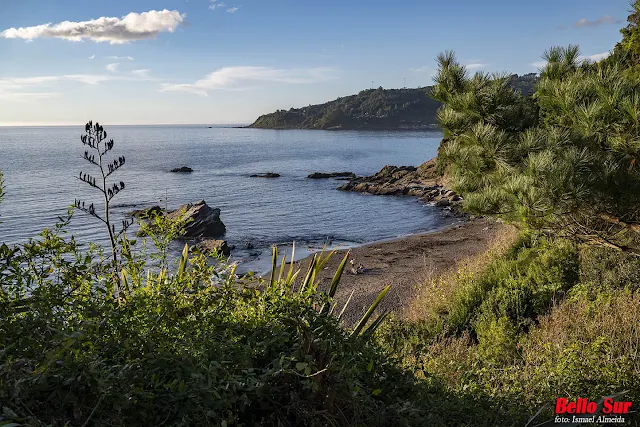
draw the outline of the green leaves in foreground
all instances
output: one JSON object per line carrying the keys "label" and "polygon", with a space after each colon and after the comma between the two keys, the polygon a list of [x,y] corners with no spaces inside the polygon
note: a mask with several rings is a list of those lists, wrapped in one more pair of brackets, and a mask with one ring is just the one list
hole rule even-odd
{"label": "green leaves in foreground", "polygon": [[[304,278],[297,289],[298,294],[312,293],[316,292],[318,285],[318,276],[335,252],[336,248],[324,256],[325,248],[321,252],[313,255],[310,263]],[[390,289],[390,284],[382,290],[355,327],[350,336],[356,336],[361,335],[366,338],[370,337],[378,326],[382,323],[389,313],[385,312],[379,316],[365,329],[365,327],[371,318],[380,303],[383,301]],[[329,286],[326,296],[330,299],[334,298],[340,285],[340,281],[346,265],[349,258],[350,252],[347,252],[338,266]],[[272,268],[269,281],[271,288],[276,284],[276,272],[278,261],[278,249],[274,246],[272,252]],[[289,273],[284,283],[293,290],[295,277],[299,274],[300,270],[293,272],[294,267],[293,254],[292,255]],[[353,295],[353,292],[346,302],[337,318],[339,322],[349,306]],[[327,312],[326,309],[329,305],[331,301],[325,303],[320,306],[319,312],[333,315],[335,306]],[[282,279],[284,269],[286,262],[286,255],[283,255],[278,281]]]}
{"label": "green leaves in foreground", "polygon": [[0,271],[0,319],[0,341],[12,344],[0,351],[0,402],[13,412],[0,416],[0,423],[61,426],[236,425],[335,425],[354,426],[417,425],[406,421],[418,410],[407,411],[407,395],[418,396],[413,378],[387,360],[367,334],[384,320],[384,315],[372,321],[372,315],[388,290],[378,297],[354,332],[341,328],[331,308],[348,256],[342,259],[326,293],[318,290],[320,272],[325,268],[331,254],[318,253],[299,279],[296,265],[283,257],[281,265],[275,248],[272,263],[280,268],[266,280],[248,274],[247,279],[236,276],[234,267],[223,260],[211,266],[204,255],[185,246],[172,268],[148,263],[150,259],[127,247],[119,273],[123,291],[117,299],[109,289],[109,264],[101,270],[99,253],[92,258],[59,236],[47,234],[48,238],[21,246],[14,263],[14,251],[5,246],[0,247],[0,265],[10,266]]}

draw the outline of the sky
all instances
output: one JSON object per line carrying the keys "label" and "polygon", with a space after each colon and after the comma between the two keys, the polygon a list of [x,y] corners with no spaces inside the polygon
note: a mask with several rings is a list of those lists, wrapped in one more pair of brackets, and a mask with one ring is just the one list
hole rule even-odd
{"label": "sky", "polygon": [[541,0],[535,1],[491,0],[434,1],[430,0],[173,0],[0,0],[0,126],[77,125],[92,120],[105,124],[241,124],[253,122],[259,115],[282,109],[320,103],[373,87],[393,88],[431,86],[437,53],[454,49],[460,61],[473,71],[506,71],[521,74],[536,72],[542,65],[541,56],[550,46],[578,44],[584,57],[596,59],[606,56],[618,41],[629,10],[629,0]]}

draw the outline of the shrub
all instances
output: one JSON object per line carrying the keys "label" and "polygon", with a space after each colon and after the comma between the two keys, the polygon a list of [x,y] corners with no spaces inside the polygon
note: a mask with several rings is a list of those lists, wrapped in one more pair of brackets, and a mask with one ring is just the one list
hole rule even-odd
{"label": "shrub", "polygon": [[454,293],[446,309],[446,326],[453,331],[471,330],[474,334],[483,323],[491,323],[503,317],[510,319],[521,330],[526,330],[537,317],[548,312],[553,303],[563,297],[569,289],[577,283],[579,270],[578,253],[574,245],[563,241],[552,242],[545,239],[533,243],[525,237],[516,243],[515,248],[503,257],[495,259],[483,272],[463,279]]}
{"label": "shrub", "polygon": [[[68,218],[53,230],[47,230],[24,246],[0,246],[0,341],[9,344],[0,351],[0,394],[5,418],[26,425],[295,425],[368,425],[409,424],[419,414],[425,415],[425,409],[406,397],[421,395],[412,376],[399,369],[362,335],[342,329],[327,309],[329,296],[317,291],[312,270],[299,288],[292,288],[296,274],[281,275],[268,282],[251,276],[238,280],[233,266],[220,263],[211,267],[204,256],[185,250],[174,275],[164,268],[148,269],[146,254],[135,250],[136,242],[123,239],[121,285],[117,297],[108,280],[113,280],[111,262],[104,261],[100,251],[81,252],[74,240],[62,237]],[[320,258],[314,263],[320,270],[326,261]]]}

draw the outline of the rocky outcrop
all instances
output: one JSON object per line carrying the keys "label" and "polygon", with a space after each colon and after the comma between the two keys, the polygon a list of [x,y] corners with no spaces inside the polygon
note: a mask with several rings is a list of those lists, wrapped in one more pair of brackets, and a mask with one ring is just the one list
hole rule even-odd
{"label": "rocky outcrop", "polygon": [[378,172],[371,176],[353,179],[337,188],[344,191],[353,191],[377,195],[405,195],[417,197],[425,202],[434,204],[439,207],[446,208],[458,213],[462,197],[446,187],[443,179],[437,174],[435,159],[432,159],[416,168],[412,166],[385,166]]}
{"label": "rocky outcrop", "polygon": [[226,227],[220,218],[220,209],[209,207],[203,199],[194,203],[181,206],[176,210],[167,214],[168,219],[183,219],[187,221],[185,228],[185,232],[184,237],[188,238],[209,237],[216,237],[224,235],[226,231]]}
{"label": "rocky outcrop", "polygon": [[280,174],[275,173],[271,172],[267,172],[267,173],[254,174],[250,175],[250,177],[261,178],[276,178],[280,177]]}
{"label": "rocky outcrop", "polygon": [[186,166],[184,166],[182,167],[173,169],[169,172],[178,173],[190,173],[194,170]]}
{"label": "rocky outcrop", "polygon": [[[180,206],[177,210],[168,212],[166,215],[168,219],[173,220],[181,219],[185,221],[185,234],[181,237],[188,238],[205,238],[218,237],[224,235],[226,231],[226,227],[220,218],[220,209],[209,207],[203,199],[196,202]],[[165,215],[164,210],[158,206],[145,209],[132,211],[128,215],[145,219],[150,218],[156,215]]]}
{"label": "rocky outcrop", "polygon": [[226,257],[230,256],[231,248],[225,240],[204,240],[197,245],[198,249],[207,255],[216,256],[220,254],[224,255]]}
{"label": "rocky outcrop", "polygon": [[336,172],[328,173],[316,172],[309,175],[308,176],[309,179],[317,179],[340,178],[346,178],[355,179],[356,175],[352,172]]}

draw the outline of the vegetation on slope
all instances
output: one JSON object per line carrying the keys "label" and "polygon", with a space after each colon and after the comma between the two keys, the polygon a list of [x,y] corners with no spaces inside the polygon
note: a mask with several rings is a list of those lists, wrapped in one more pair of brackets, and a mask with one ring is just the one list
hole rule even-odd
{"label": "vegetation on slope", "polygon": [[[640,217],[638,157],[640,153],[640,105],[636,39],[640,3],[636,1],[622,40],[611,57],[596,64],[580,61],[577,47],[551,48],[533,99],[523,99],[507,85],[507,76],[479,74],[470,75],[451,52],[440,56],[435,96],[444,103],[438,114],[445,136],[438,159],[440,172],[446,172],[451,184],[464,195],[464,206],[471,211],[504,219],[520,227],[520,237],[499,246],[499,251],[423,286],[408,319],[395,319],[378,330],[377,341],[406,368],[414,369],[418,378],[439,386],[462,401],[473,402],[470,410],[478,416],[470,425],[552,425],[554,399],[584,397],[596,401],[606,396],[622,394],[619,400],[639,402],[640,352]],[[625,414],[626,425],[639,425],[637,414]]]}
{"label": "vegetation on slope", "polygon": [[[282,110],[261,116],[249,127],[256,128],[285,129],[419,129],[437,126],[437,111],[441,104],[430,96],[434,87],[411,89],[379,89],[362,90],[359,94],[340,98],[326,103],[296,109]],[[526,95],[531,94],[538,77],[534,73],[522,76],[513,75],[509,77],[510,85]]]}
{"label": "vegetation on slope", "polygon": [[[551,402],[557,397],[596,399],[625,391],[624,400],[640,401],[640,285],[638,171],[640,103],[637,67],[637,19],[640,2],[636,3],[613,57],[596,64],[580,63],[576,48],[552,48],[534,98],[523,98],[508,85],[509,76],[469,75],[452,54],[442,55],[434,95],[444,104],[438,115],[446,136],[438,163],[464,198],[468,210],[509,220],[521,229],[518,239],[507,236],[491,255],[424,286],[409,319],[366,318],[351,332],[340,327],[329,295],[318,292],[314,276],[325,264],[319,259],[304,279],[295,281],[293,272],[284,266],[267,281],[240,280],[223,261],[211,267],[202,255],[185,250],[174,273],[167,267],[166,243],[179,233],[180,225],[155,217],[153,240],[161,253],[153,258],[121,234],[107,256],[100,248],[82,249],[63,233],[70,217],[23,246],[0,246],[0,342],[7,343],[0,351],[0,425],[56,426],[171,425],[354,425],[511,425],[540,424],[552,416]],[[160,260],[160,266],[152,270],[150,262]]]}

